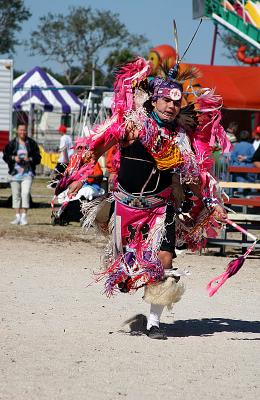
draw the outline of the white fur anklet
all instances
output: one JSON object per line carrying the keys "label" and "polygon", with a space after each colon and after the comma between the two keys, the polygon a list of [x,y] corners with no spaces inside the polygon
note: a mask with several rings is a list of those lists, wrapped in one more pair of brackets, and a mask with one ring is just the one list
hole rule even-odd
{"label": "white fur anklet", "polygon": [[165,306],[170,310],[173,306],[173,304],[179,302],[185,290],[185,288],[183,284],[179,282],[177,283],[174,277],[169,277],[163,281],[157,283],[157,284],[145,286],[144,294],[143,298],[147,303],[160,305]]}

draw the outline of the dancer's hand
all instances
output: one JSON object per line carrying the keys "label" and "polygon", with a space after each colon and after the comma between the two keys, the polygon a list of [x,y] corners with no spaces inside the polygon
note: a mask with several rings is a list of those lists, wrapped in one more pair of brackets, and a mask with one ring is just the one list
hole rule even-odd
{"label": "dancer's hand", "polygon": [[134,123],[135,122],[130,121],[125,124],[125,139],[128,144],[129,144],[133,143],[135,139],[137,139],[139,135],[139,131]]}
{"label": "dancer's hand", "polygon": [[69,186],[68,195],[71,197],[75,196],[79,190],[80,190],[83,185],[83,182],[81,181],[74,181],[76,182],[72,182]]}
{"label": "dancer's hand", "polygon": [[93,161],[97,161],[95,157],[94,152],[89,150],[85,150],[82,156],[82,157],[85,164],[89,163]]}
{"label": "dancer's hand", "polygon": [[115,173],[111,173],[109,174],[108,183],[108,190],[111,191],[115,190],[116,186],[115,182],[116,183],[117,174]]}
{"label": "dancer's hand", "polygon": [[227,217],[227,213],[225,209],[220,205],[217,204],[215,207],[214,212],[214,217],[221,222],[225,222],[225,221]]}
{"label": "dancer's hand", "polygon": [[247,156],[239,155],[237,157],[238,162],[242,162],[246,160],[247,158]]}

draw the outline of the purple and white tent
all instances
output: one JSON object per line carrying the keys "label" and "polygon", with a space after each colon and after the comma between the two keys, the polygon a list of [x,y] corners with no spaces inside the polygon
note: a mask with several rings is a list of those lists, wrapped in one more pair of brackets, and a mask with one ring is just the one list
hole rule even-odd
{"label": "purple and white tent", "polygon": [[16,111],[30,111],[31,109],[38,110],[61,113],[79,113],[84,104],[79,100],[75,94],[70,91],[65,89],[62,84],[55,79],[49,74],[44,71],[39,67],[36,67],[17,78],[13,82],[13,109]]}

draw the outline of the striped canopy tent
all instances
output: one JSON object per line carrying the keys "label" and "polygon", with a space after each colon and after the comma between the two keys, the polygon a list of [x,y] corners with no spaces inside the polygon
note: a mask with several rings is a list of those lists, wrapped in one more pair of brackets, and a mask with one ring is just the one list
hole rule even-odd
{"label": "striped canopy tent", "polygon": [[46,72],[39,67],[35,67],[35,68],[15,79],[13,83],[13,89],[14,93],[13,98],[13,109],[16,111],[31,111],[32,109],[51,112],[64,113],[79,113],[82,108],[84,107],[82,102],[78,99],[76,95],[63,87],[63,85]]}

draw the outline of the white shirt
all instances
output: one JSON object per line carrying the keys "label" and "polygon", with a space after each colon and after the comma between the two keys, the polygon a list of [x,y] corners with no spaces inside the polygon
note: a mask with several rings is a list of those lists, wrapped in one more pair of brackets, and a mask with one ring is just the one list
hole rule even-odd
{"label": "white shirt", "polygon": [[254,140],[253,143],[252,143],[255,149],[256,150],[257,150],[260,144],[260,140]]}
{"label": "white shirt", "polygon": [[[72,140],[70,136],[66,134],[65,134],[61,136],[60,140],[59,151],[61,152],[58,161],[60,163],[66,163],[68,162],[70,157],[73,153],[73,149],[71,149],[72,145]],[[66,156],[66,151],[68,156],[67,158]]]}

